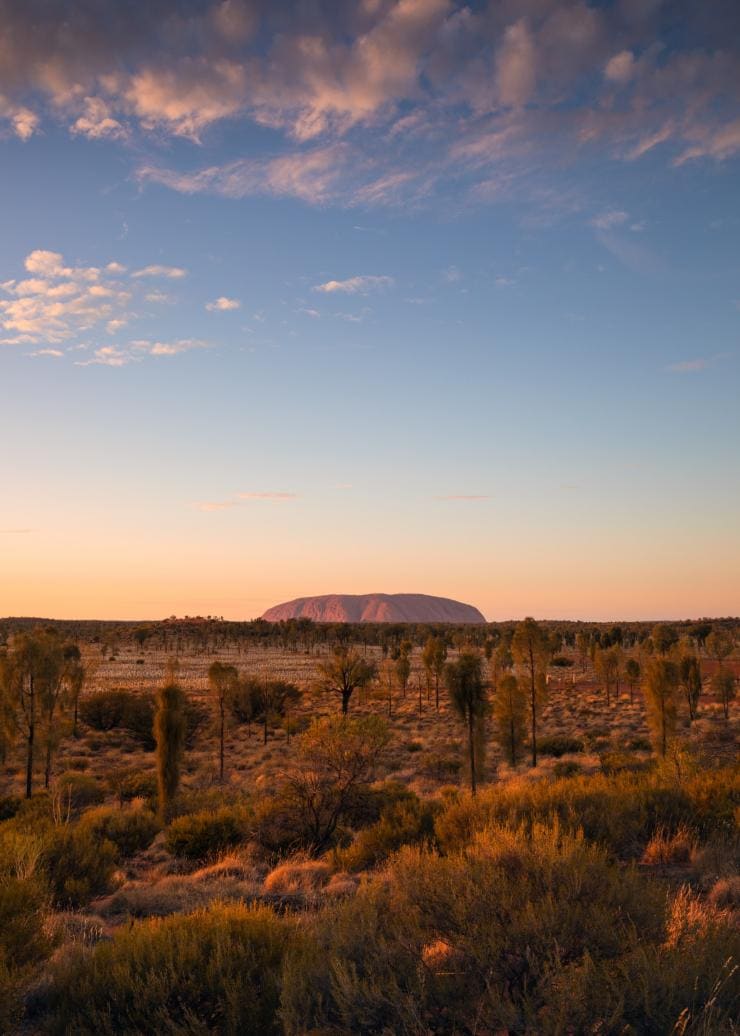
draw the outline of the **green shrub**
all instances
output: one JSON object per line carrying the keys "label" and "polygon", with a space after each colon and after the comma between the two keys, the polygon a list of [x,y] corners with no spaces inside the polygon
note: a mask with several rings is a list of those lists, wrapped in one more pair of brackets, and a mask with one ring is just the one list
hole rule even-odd
{"label": "green shrub", "polygon": [[214,811],[204,811],[179,817],[170,824],[166,834],[166,847],[173,855],[193,860],[204,860],[216,855],[243,842],[246,837],[246,813],[242,807],[230,807],[226,806]]}
{"label": "green shrub", "polygon": [[423,803],[414,797],[406,801],[400,800],[387,806],[376,823],[360,831],[350,846],[337,850],[337,862],[342,870],[359,871],[375,866],[403,846],[428,842],[434,837],[434,819],[435,805]]}
{"label": "green shrub", "polygon": [[79,717],[82,722],[96,731],[109,731],[122,725],[131,693],[123,690],[112,689],[108,690],[98,691],[87,697],[83,697],[79,703]]}
{"label": "green shrub", "polygon": [[3,875],[0,879],[0,1032],[10,1033],[21,1019],[23,1012],[23,995],[37,967],[48,955],[52,947],[52,943],[46,932],[45,919],[47,903],[46,892],[38,881]]}
{"label": "green shrub", "polygon": [[584,752],[584,743],[581,739],[570,737],[563,735],[551,735],[538,738],[537,743],[538,752],[542,755],[559,758],[564,754]]}
{"label": "green shrub", "polygon": [[41,863],[48,875],[55,904],[61,908],[82,906],[92,898],[109,890],[117,853],[116,846],[108,840],[99,838],[84,824],[66,824],[52,829],[41,857]]}
{"label": "green shrub", "polygon": [[277,1017],[282,960],[292,931],[291,926],[268,909],[218,905],[206,911],[142,922],[88,951],[76,951],[53,966],[46,1008],[50,1033],[108,1036],[123,1033],[218,1033],[224,1036],[276,1036],[282,1031]]}
{"label": "green shrub", "polygon": [[105,797],[103,787],[93,776],[76,772],[68,772],[61,775],[56,782],[56,789],[59,794],[62,807],[66,808],[68,804],[72,809],[78,811],[101,803]]}
{"label": "green shrub", "polygon": [[157,781],[156,774],[151,771],[142,771],[138,769],[115,771],[108,776],[108,784],[120,802],[128,802],[136,798],[141,798],[150,803],[156,803],[157,797]]}
{"label": "green shrub", "polygon": [[735,824],[734,813],[740,797],[740,778],[727,769],[694,776],[680,784],[666,780],[652,772],[585,775],[550,781],[515,781],[481,790],[475,799],[465,796],[451,802],[435,822],[436,834],[443,851],[453,851],[469,843],[475,834],[491,823],[519,824],[556,817],[562,825],[572,830],[582,828],[587,837],[607,847],[619,856],[632,858],[640,856],[648,841],[660,827],[672,833],[683,823],[703,840],[713,834],[732,833]]}
{"label": "green shrub", "polygon": [[540,1024],[540,1014],[547,1006],[552,975],[583,961],[611,961],[635,949],[639,938],[656,942],[663,938],[665,900],[661,891],[634,871],[609,861],[604,852],[581,838],[537,823],[530,830],[489,827],[464,851],[443,858],[416,849],[404,848],[385,873],[359,890],[356,898],[320,915],[309,925],[308,942],[294,949],[286,968],[283,1009],[287,1033],[326,1032],[551,1032]]}
{"label": "green shrub", "polygon": [[118,859],[126,859],[148,848],[160,829],[160,825],[154,813],[147,809],[130,809],[126,810],[106,808],[102,808],[83,815],[81,825],[91,831],[97,839],[110,841],[116,848]]}

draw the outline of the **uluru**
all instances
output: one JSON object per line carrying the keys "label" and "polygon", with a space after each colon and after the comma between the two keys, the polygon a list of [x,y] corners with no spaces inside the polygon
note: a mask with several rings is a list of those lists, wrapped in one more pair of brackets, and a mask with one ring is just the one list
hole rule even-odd
{"label": "uluru", "polygon": [[351,623],[372,622],[377,623],[396,622],[468,624],[482,624],[486,621],[481,612],[474,606],[446,598],[421,594],[393,594],[373,593],[365,595],[336,594],[298,598],[269,608],[262,616],[264,620],[274,622],[299,618],[308,618],[317,622],[346,622]]}

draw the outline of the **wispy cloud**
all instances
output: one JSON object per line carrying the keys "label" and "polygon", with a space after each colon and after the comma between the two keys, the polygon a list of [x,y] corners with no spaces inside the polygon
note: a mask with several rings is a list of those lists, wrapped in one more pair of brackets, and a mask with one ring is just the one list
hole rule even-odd
{"label": "wispy cloud", "polygon": [[215,300],[206,304],[205,309],[212,312],[221,312],[237,310],[241,308],[241,301],[224,296],[220,296]]}
{"label": "wispy cloud", "polygon": [[47,348],[36,350],[28,354],[31,357],[41,357],[60,358],[64,356],[64,352],[62,350],[51,348]]}
{"label": "wispy cloud", "polygon": [[467,501],[471,502],[478,501],[485,501],[491,499],[489,495],[477,494],[450,494],[437,496],[434,498],[441,501]]}
{"label": "wispy cloud", "polygon": [[372,291],[388,288],[393,285],[395,279],[386,275],[358,275],[342,280],[331,280],[314,286],[314,291],[330,294],[338,293],[357,294],[367,294]]}
{"label": "wispy cloud", "polygon": [[187,270],[181,267],[153,264],[140,269],[131,274],[133,278],[150,278],[161,277],[169,279],[181,279],[187,276]]}
{"label": "wispy cloud", "polygon": [[705,358],[696,358],[696,359],[681,361],[668,365],[666,369],[671,372],[678,373],[695,373],[705,370],[710,365],[710,361]]}
{"label": "wispy cloud", "polygon": [[204,512],[220,512],[238,507],[250,502],[275,502],[282,503],[298,499],[298,494],[290,492],[260,491],[240,492],[227,499],[211,501],[198,501],[190,505],[191,508]]}
{"label": "wispy cloud", "polygon": [[619,210],[608,210],[596,215],[590,220],[591,226],[602,231],[608,231],[624,224],[630,218],[627,212]]}
{"label": "wispy cloud", "polygon": [[147,357],[172,357],[196,349],[204,349],[209,348],[209,343],[201,340],[191,339],[181,339],[167,342],[139,339],[131,341],[126,347],[109,345],[101,347],[95,349],[91,358],[84,360],[75,361],[77,366],[84,366],[99,365],[120,368],[140,361]]}

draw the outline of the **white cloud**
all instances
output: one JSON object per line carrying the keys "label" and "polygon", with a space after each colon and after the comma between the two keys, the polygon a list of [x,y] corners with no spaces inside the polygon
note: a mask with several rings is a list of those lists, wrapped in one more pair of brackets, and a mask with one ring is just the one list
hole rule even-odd
{"label": "white cloud", "polygon": [[187,276],[187,272],[184,268],[172,266],[154,264],[145,267],[136,271],[132,274],[133,278],[163,277],[169,279],[181,279]]}
{"label": "white cloud", "polygon": [[629,214],[623,211],[617,210],[609,210],[596,215],[590,220],[591,226],[599,230],[606,231],[611,230],[625,223],[629,218]]}
{"label": "white cloud", "polygon": [[344,280],[331,280],[314,286],[314,290],[325,293],[367,294],[371,291],[390,287],[395,282],[392,277],[385,275],[357,275]]}
{"label": "white cloud", "polygon": [[127,347],[121,347],[109,345],[97,348],[90,359],[75,362],[79,366],[102,365],[116,367],[122,367],[134,362],[138,362],[147,357],[171,357],[195,349],[209,348],[208,343],[200,340],[190,339],[180,339],[169,342],[153,341],[142,339],[131,340]]}
{"label": "white cloud", "polygon": [[236,310],[241,308],[241,302],[236,299],[229,298],[225,296],[221,296],[215,300],[206,304],[206,310],[219,312]]}
{"label": "white cloud", "polygon": [[85,97],[83,114],[79,116],[70,128],[72,133],[76,135],[81,135],[93,140],[106,139],[124,139],[127,135],[127,131],[124,125],[112,116],[109,105],[100,97]]}

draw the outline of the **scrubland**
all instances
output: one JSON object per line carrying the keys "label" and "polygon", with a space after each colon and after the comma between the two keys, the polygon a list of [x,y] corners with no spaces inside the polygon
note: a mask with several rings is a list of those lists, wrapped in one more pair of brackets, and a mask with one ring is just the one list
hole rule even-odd
{"label": "scrubland", "polygon": [[[567,646],[544,666],[537,707],[538,763],[532,767],[527,733],[516,766],[509,763],[489,709],[476,722],[478,789],[470,795],[467,730],[443,685],[438,704],[419,644],[408,648],[410,667],[405,692],[377,645],[357,646],[358,656],[377,665],[377,676],[352,694],[346,719],[336,692],[321,686],[321,668],[333,646],[183,648],[179,653],[124,640],[114,647],[80,643],[86,676],[73,735],[69,708],[58,710],[50,786],[43,789],[43,752],[39,751],[34,795],[23,797],[23,742],[7,739],[0,794],[0,1031],[12,1033],[442,1034],[728,1034],[737,1032],[740,899],[738,813],[740,785],[736,763],[737,703],[718,697],[717,662],[701,652],[701,692],[693,721],[679,690],[665,755],[640,681],[630,689],[621,669],[607,701],[599,660]],[[166,680],[175,681],[188,698],[178,788],[168,813],[160,807],[149,695]],[[215,660],[255,678],[293,684],[302,693],[273,713],[252,718],[225,708],[223,781],[219,764],[219,716],[209,672]],[[740,672],[736,649],[722,661],[723,671]],[[487,684],[494,683],[492,658],[482,663]],[[448,662],[454,662],[466,645],[449,647]],[[644,661],[637,643],[623,652]]]}

